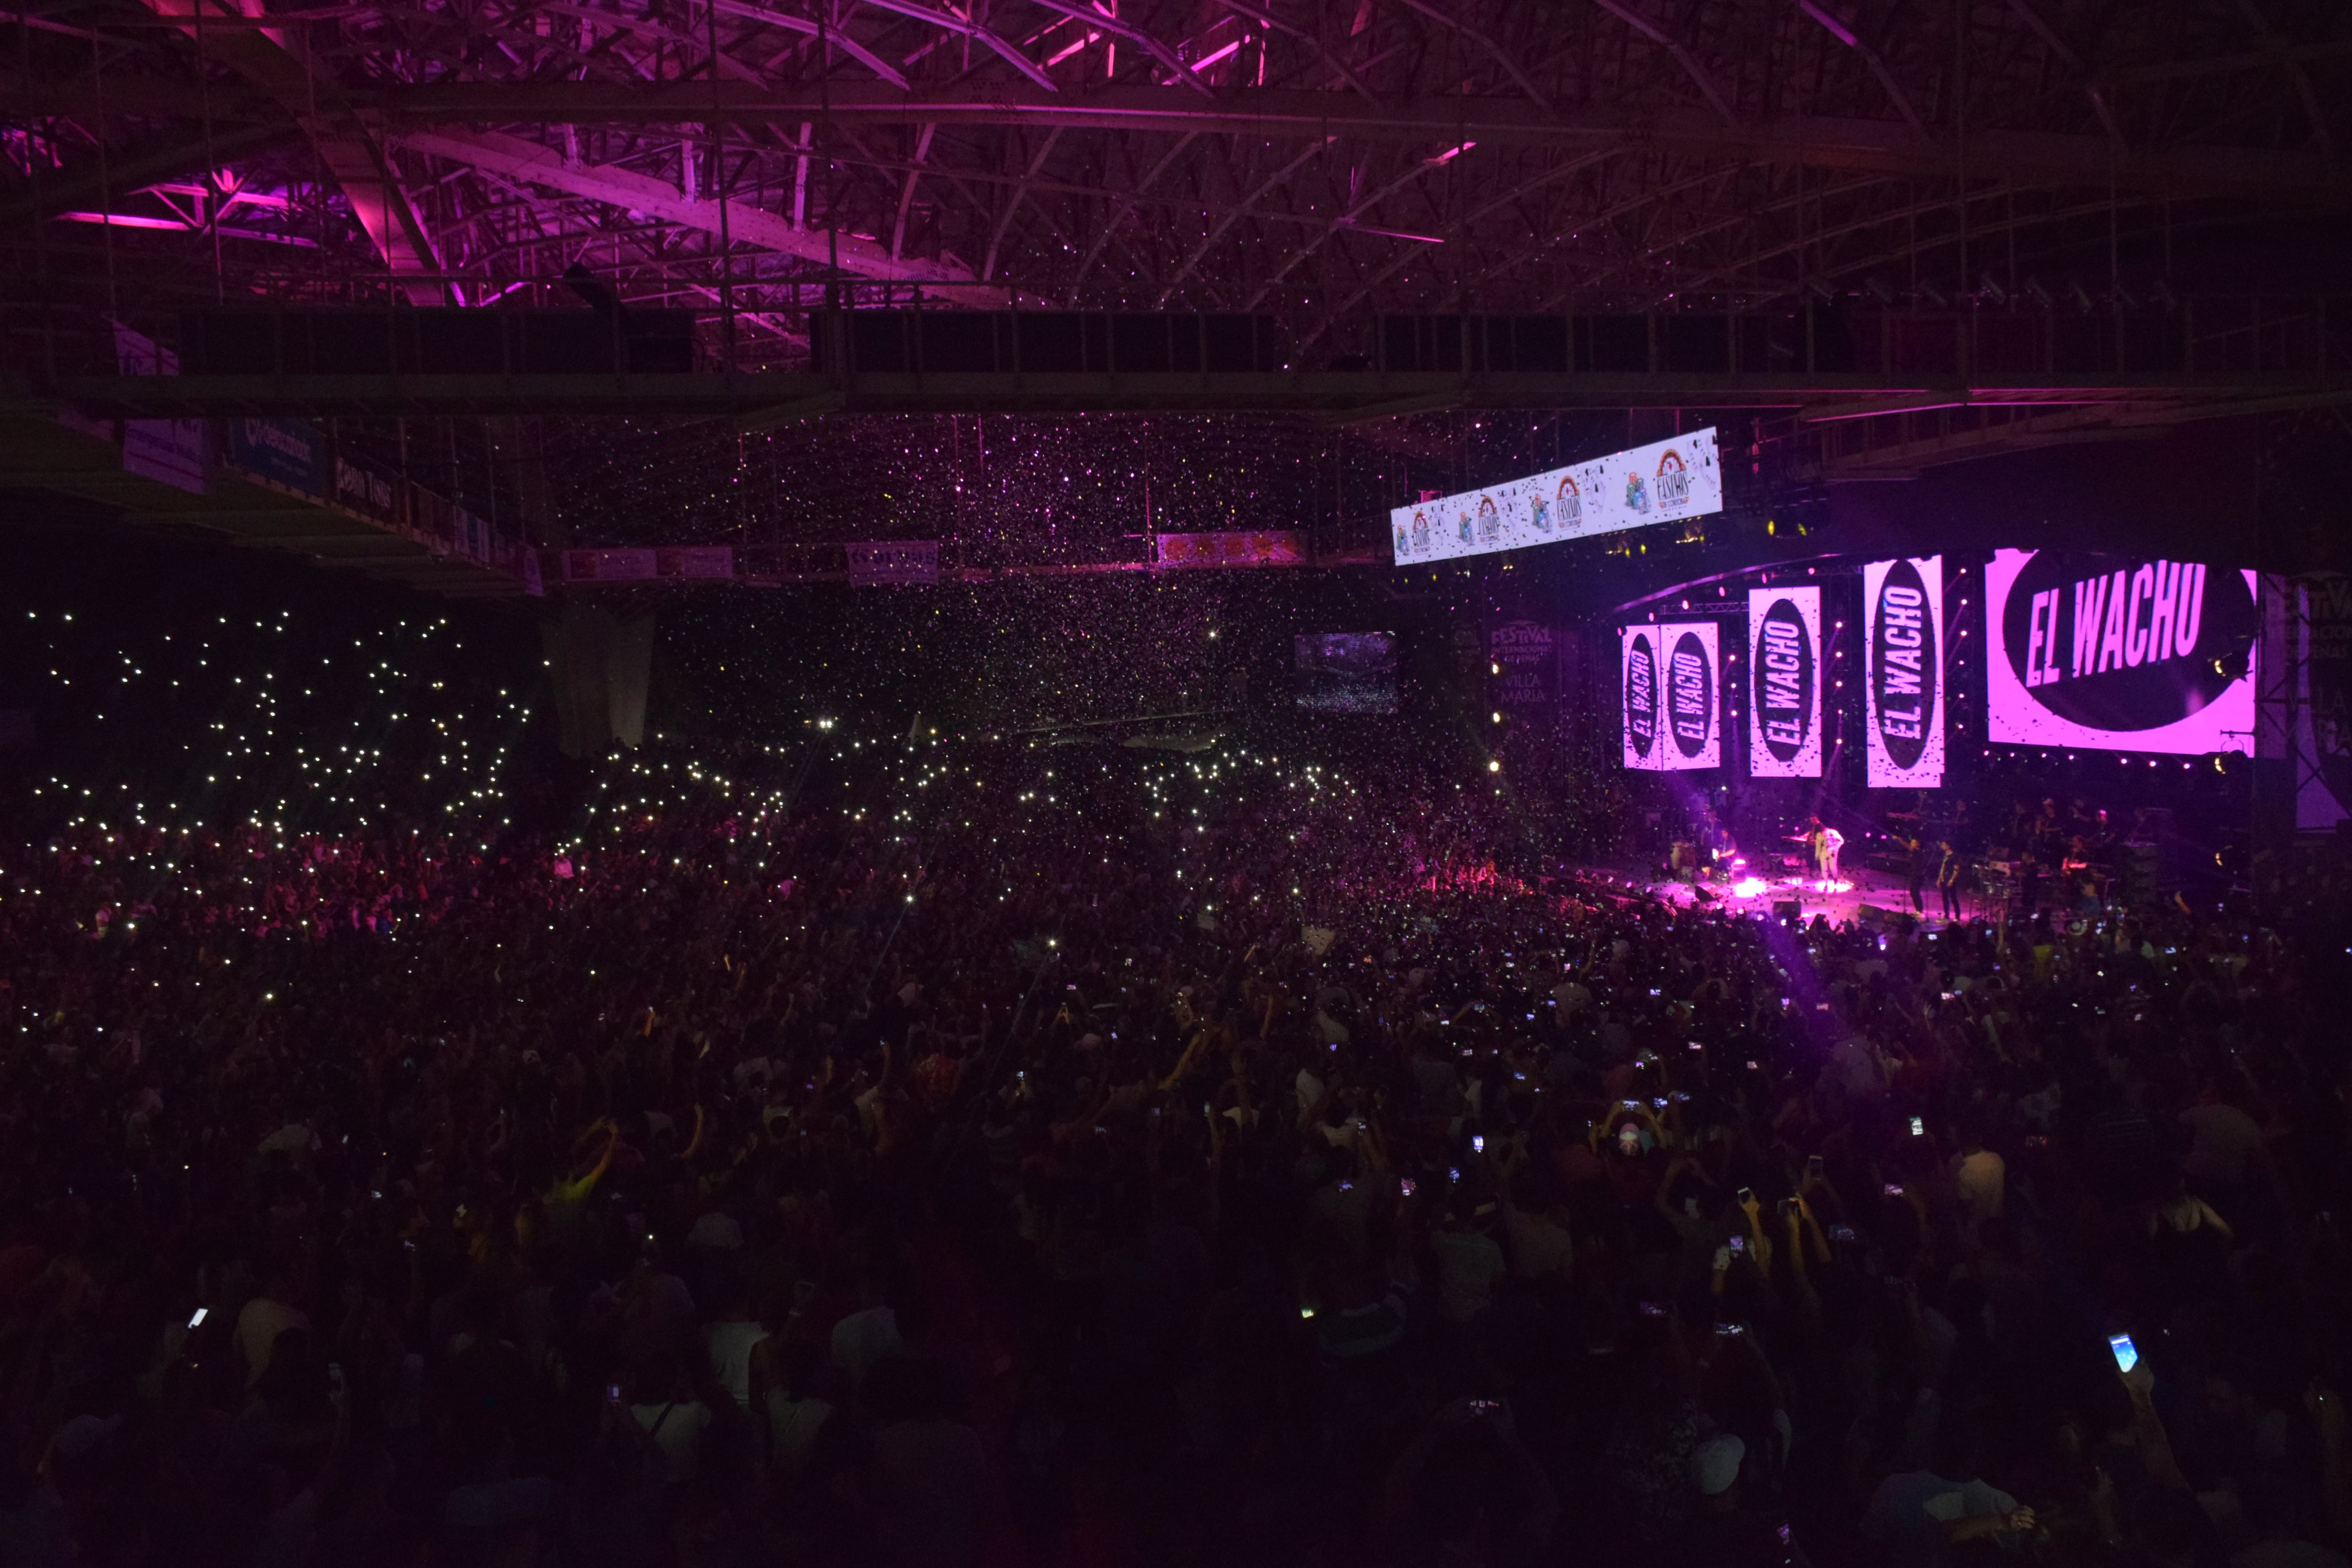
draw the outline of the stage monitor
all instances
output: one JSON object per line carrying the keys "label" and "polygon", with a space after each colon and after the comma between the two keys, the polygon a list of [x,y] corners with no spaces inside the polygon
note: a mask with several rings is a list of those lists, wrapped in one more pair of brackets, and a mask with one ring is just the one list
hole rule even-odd
{"label": "stage monitor", "polygon": [[1718,729],[1718,628],[1713,622],[1633,626],[1623,629],[1624,767],[1641,771],[1679,771],[1710,769],[1721,764],[1721,739]]}
{"label": "stage monitor", "polygon": [[1944,626],[1940,555],[1869,563],[1864,568],[1865,779],[1869,788],[1932,788],[1941,785],[1945,758]]}
{"label": "stage monitor", "polygon": [[1817,778],[1822,774],[1821,647],[1821,589],[1816,585],[1752,589],[1748,595],[1750,694],[1749,759],[1752,777]]}
{"label": "stage monitor", "polygon": [[2253,750],[2258,616],[2256,574],[2229,567],[2104,553],[2002,550],[1988,568],[1988,734],[1993,742],[2183,755]]}
{"label": "stage monitor", "polygon": [[1295,700],[1299,709],[1336,713],[1386,714],[1397,711],[1396,656],[1392,635],[1382,632],[1297,635],[1294,641],[1297,683]]}
{"label": "stage monitor", "polygon": [[1466,491],[1391,510],[1393,557],[1399,566],[1533,546],[1706,515],[1723,509],[1723,486],[1714,427],[1705,429],[1486,489]]}

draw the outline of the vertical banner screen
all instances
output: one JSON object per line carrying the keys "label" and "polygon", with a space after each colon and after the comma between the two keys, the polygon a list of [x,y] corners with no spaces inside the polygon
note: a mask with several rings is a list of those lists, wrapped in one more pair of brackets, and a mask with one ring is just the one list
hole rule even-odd
{"label": "vertical banner screen", "polygon": [[2179,754],[2253,751],[2258,600],[2253,572],[2199,563],[2090,553],[2005,550],[1997,552],[1987,572],[1989,631],[1988,733],[1995,742]]}
{"label": "vertical banner screen", "polygon": [[1752,777],[1817,778],[1822,774],[1821,662],[1821,590],[1817,585],[1749,590],[1748,602],[1750,692],[1749,760]]}
{"label": "vertical banner screen", "polygon": [[1661,672],[1658,648],[1661,626],[1641,626],[1622,629],[1623,767],[1633,771],[1660,771],[1664,766],[1661,755]]}
{"label": "vertical banner screen", "polygon": [[1870,563],[1864,568],[1866,784],[1873,788],[1932,788],[1941,785],[1945,756],[1945,709],[1941,565],[1940,555]]}
{"label": "vertical banner screen", "polygon": [[1718,626],[1710,622],[1631,626],[1624,629],[1624,767],[1644,771],[1684,771],[1711,769],[1720,765]]}

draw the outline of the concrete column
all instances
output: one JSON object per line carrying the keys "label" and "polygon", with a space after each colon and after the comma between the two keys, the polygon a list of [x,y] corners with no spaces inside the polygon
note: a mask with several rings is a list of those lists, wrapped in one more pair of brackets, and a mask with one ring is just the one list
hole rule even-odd
{"label": "concrete column", "polygon": [[542,622],[542,639],[557,704],[562,752],[571,758],[601,755],[615,745],[631,750],[642,743],[654,627],[652,613],[622,617],[604,606],[573,600],[563,603]]}

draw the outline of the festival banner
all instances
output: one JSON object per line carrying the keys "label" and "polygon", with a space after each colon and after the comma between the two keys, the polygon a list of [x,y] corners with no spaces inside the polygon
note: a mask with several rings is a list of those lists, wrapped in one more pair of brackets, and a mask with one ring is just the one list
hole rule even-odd
{"label": "festival banner", "polygon": [[2229,567],[2102,553],[2002,550],[1988,567],[1988,734],[1994,742],[2182,755],[2253,751],[2259,605],[2255,573]]}
{"label": "festival banner", "polygon": [[935,585],[940,580],[938,541],[898,541],[895,542],[857,542],[845,543],[849,583],[861,586]]}
{"label": "festival banner", "polygon": [[1945,756],[1944,636],[1940,555],[1869,563],[1864,568],[1865,677],[1865,782],[1872,788],[1932,788],[1941,786]]}
{"label": "festival banner", "polygon": [[1555,542],[1706,515],[1722,510],[1724,491],[1714,426],[1486,489],[1441,497],[1391,510],[1392,554],[1396,565],[1406,565]]}
{"label": "festival banner", "polygon": [[1488,652],[1496,707],[1529,708],[1548,706],[1553,700],[1556,689],[1554,665],[1555,636],[1552,628],[1536,621],[1517,620],[1493,627],[1488,634]]}
{"label": "festival banner", "polygon": [[1155,534],[1154,565],[1160,568],[1230,568],[1306,565],[1308,558],[1305,534],[1291,530]]}
{"label": "festival banner", "polygon": [[1822,776],[1821,589],[1811,585],[1752,589],[1748,595],[1749,693],[1749,772],[1755,777],[1816,778]]}

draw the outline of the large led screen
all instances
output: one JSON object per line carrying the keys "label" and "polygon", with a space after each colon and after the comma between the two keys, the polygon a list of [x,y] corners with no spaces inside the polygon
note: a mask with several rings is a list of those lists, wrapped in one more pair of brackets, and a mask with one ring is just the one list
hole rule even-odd
{"label": "large led screen", "polygon": [[1870,563],[1864,568],[1865,777],[1868,787],[1931,788],[1941,784],[1945,757],[1944,631],[1940,555]]}
{"label": "large led screen", "polygon": [[1996,553],[1987,574],[1989,626],[1988,734],[1995,742],[2179,754],[2253,751],[2255,642],[2259,621],[2254,572],[2202,563],[2084,552],[2004,550]]}
{"label": "large led screen", "polygon": [[1748,621],[1750,690],[1749,759],[1752,777],[1822,777],[1821,590],[1816,586],[1750,589]]}
{"label": "large led screen", "polygon": [[1396,656],[1392,637],[1386,632],[1297,635],[1294,646],[1297,683],[1295,695],[1297,707],[1311,710],[1349,713],[1394,713],[1397,708]]}
{"label": "large led screen", "polygon": [[1706,770],[1720,765],[1717,626],[1710,622],[1633,626],[1623,629],[1624,766],[1643,771]]}
{"label": "large led screen", "polygon": [[1493,552],[1698,517],[1722,510],[1723,488],[1714,426],[1500,485],[1391,509],[1393,556],[1400,566]]}

